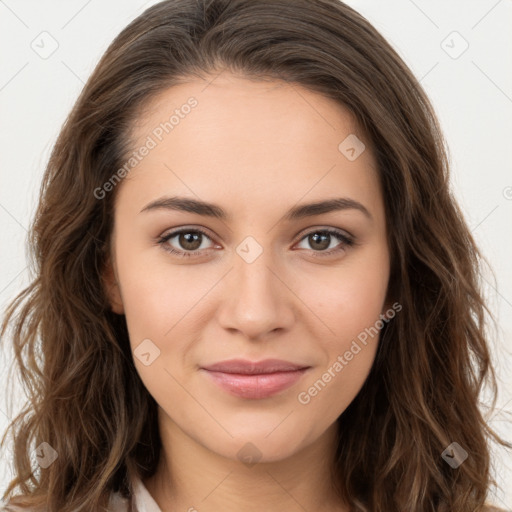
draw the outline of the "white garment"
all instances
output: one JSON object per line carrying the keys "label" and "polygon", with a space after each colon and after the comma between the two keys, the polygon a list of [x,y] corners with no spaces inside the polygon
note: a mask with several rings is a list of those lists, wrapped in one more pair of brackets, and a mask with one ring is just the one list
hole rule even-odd
{"label": "white garment", "polygon": [[[134,503],[136,512],[162,512],[158,505],[153,498],[143,483],[137,476],[132,481]],[[110,512],[129,512],[129,500],[123,497],[118,493],[113,493],[110,498],[109,504],[108,508]]]}

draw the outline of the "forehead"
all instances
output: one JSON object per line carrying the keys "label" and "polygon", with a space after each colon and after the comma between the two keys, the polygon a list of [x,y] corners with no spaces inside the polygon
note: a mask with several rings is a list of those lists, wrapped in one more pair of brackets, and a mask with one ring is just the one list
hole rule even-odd
{"label": "forehead", "polygon": [[[328,195],[352,195],[361,201],[374,202],[380,193],[375,160],[369,146],[354,117],[347,108],[331,99],[298,85],[276,80],[258,81],[225,73],[207,80],[192,79],[161,92],[148,102],[133,126],[131,139],[134,152],[145,146],[151,147],[129,173],[127,181],[133,192],[147,200],[166,192],[178,192],[217,202],[249,201],[253,207],[267,208],[282,201],[297,202],[305,195],[311,200]],[[344,151],[347,140],[367,145],[365,150],[355,159],[349,159]]]}
{"label": "forehead", "polygon": [[132,138],[135,144],[142,143],[149,133],[160,143],[164,139],[178,138],[193,140],[199,145],[210,141],[221,142],[232,150],[243,149],[245,154],[248,148],[261,144],[265,146],[284,145],[297,148],[297,141],[306,145],[306,150],[313,149],[322,141],[336,150],[339,137],[344,134],[357,134],[361,139],[363,136],[354,116],[344,105],[300,85],[279,80],[256,80],[225,72],[218,76],[203,80],[194,78],[164,90],[148,100],[133,127]]}

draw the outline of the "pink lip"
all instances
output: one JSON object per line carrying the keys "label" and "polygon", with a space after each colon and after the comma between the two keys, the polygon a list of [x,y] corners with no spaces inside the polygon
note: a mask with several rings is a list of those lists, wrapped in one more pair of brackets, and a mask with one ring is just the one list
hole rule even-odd
{"label": "pink lip", "polygon": [[252,399],[262,399],[273,395],[290,387],[299,380],[309,367],[281,360],[272,359],[256,362],[237,359],[218,363],[201,368],[224,390],[236,396]]}

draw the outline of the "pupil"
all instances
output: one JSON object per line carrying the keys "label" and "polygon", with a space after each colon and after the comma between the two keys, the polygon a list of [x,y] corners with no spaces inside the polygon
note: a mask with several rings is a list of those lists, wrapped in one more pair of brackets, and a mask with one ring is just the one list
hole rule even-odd
{"label": "pupil", "polygon": [[[179,241],[180,245],[184,248],[191,251],[195,250],[199,248],[201,244],[199,238],[200,240],[201,234],[199,233],[181,233]],[[199,243],[197,243],[198,241],[199,239]]]}
{"label": "pupil", "polygon": [[[325,233],[321,234],[316,233],[312,235],[311,234],[310,239],[313,240],[312,247],[316,247],[315,246],[316,243],[318,249],[324,249],[328,248],[329,244],[329,239],[330,235]],[[319,239],[324,239],[320,241],[320,245],[318,245]]]}

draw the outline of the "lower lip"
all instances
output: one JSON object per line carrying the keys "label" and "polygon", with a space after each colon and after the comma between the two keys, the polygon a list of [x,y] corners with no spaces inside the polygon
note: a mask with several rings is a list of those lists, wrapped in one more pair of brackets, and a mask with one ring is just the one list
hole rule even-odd
{"label": "lower lip", "polygon": [[307,370],[307,368],[294,371],[278,372],[266,374],[254,374],[250,375],[244,374],[234,374],[215,371],[205,370],[215,383],[223,389],[233,395],[244,398],[251,399],[261,399],[269,397],[278,393],[294,385],[302,376]]}

